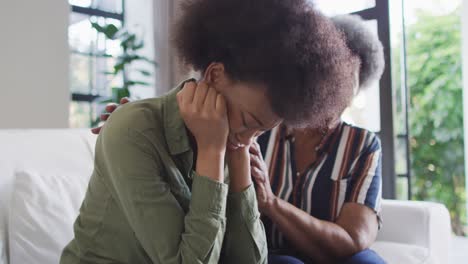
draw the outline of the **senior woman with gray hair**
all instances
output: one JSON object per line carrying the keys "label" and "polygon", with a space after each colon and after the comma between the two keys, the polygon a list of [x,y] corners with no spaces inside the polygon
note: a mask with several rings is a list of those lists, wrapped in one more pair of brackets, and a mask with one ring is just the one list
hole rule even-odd
{"label": "senior woman with gray hair", "polygon": [[[381,150],[380,141],[374,133],[347,123],[339,119],[331,121],[327,127],[294,129],[281,125],[259,137],[257,142],[251,146],[251,168],[256,187],[259,208],[266,228],[269,252],[269,263],[386,263],[376,253],[369,248],[375,240],[380,225],[381,177]],[[355,93],[368,88],[380,78],[384,68],[384,58],[382,45],[360,17],[355,15],[343,15],[332,18],[334,25],[345,34],[348,47],[360,60],[360,68],[355,70],[358,81],[355,87]]]}

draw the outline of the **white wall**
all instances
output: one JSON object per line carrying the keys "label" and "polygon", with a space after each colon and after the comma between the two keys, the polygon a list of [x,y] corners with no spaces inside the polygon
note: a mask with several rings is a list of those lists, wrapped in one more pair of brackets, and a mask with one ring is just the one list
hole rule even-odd
{"label": "white wall", "polygon": [[69,53],[67,37],[67,31],[69,11],[67,0],[43,0],[39,1],[23,0],[1,0],[0,5],[0,34],[1,38],[0,45],[0,128],[61,128],[68,127],[69,95],[68,71],[69,63]]}
{"label": "white wall", "polygon": [[[154,30],[153,7],[153,2],[156,2],[160,0],[139,0],[137,1],[125,1],[125,26],[140,35],[144,36],[145,45],[140,54],[154,60],[155,56],[154,47]],[[155,78],[147,78],[132,70],[129,76],[131,78],[137,78],[137,80],[142,80],[151,83],[152,85],[148,87],[142,86],[134,86],[131,91],[133,96],[135,95],[140,98],[154,97],[156,95]],[[154,67],[145,63],[135,62],[132,66],[132,68],[149,70],[147,71],[155,72]]]}
{"label": "white wall", "polygon": [[[465,156],[465,173],[466,181],[465,179],[466,186],[466,190],[468,193],[468,0],[463,0],[462,7],[462,12],[461,16],[462,22],[462,52],[463,60],[462,58],[463,64],[463,94],[464,116],[464,134]],[[467,214],[468,212],[468,200],[467,202]]]}

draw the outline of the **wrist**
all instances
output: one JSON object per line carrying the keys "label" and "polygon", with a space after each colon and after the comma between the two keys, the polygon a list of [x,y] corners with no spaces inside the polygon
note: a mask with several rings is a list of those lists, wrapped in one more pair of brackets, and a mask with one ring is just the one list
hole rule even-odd
{"label": "wrist", "polygon": [[242,148],[235,150],[228,150],[226,154],[226,159],[229,171],[230,181],[230,192],[234,192],[234,193],[243,191],[247,188],[252,184],[252,180],[250,174],[250,159],[249,154],[247,149]]}
{"label": "wrist", "polygon": [[252,182],[250,178],[240,178],[230,177],[230,180],[229,189],[231,193],[237,193],[241,192],[245,190],[251,185],[252,185]]}
{"label": "wrist", "polygon": [[218,159],[224,159],[226,153],[226,149],[225,148],[210,146],[201,145],[197,145],[197,156],[199,157],[201,156],[209,158]]}
{"label": "wrist", "polygon": [[262,205],[261,212],[270,218],[270,217],[276,209],[280,199],[275,196],[276,195],[271,195],[271,196],[266,199],[266,200]]}
{"label": "wrist", "polygon": [[197,151],[197,157],[196,170],[199,175],[204,176],[216,181],[220,182],[224,182],[224,155],[223,151],[218,150],[214,149],[201,149]]}
{"label": "wrist", "polygon": [[250,157],[248,151],[248,149],[244,148],[239,148],[241,149],[233,150],[227,150],[226,153],[226,160],[228,167],[229,165],[230,170],[241,170],[245,169],[246,165],[250,165]]}

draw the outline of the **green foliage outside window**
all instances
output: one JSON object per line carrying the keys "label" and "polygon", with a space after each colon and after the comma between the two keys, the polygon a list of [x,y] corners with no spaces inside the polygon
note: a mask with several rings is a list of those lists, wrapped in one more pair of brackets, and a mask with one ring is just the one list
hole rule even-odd
{"label": "green foliage outside window", "polygon": [[465,235],[467,222],[464,161],[462,75],[461,30],[460,9],[452,13],[436,17],[428,12],[420,11],[417,15],[417,22],[407,26],[407,45],[406,49],[408,86],[410,91],[409,125],[410,133],[411,167],[413,178],[413,199],[435,201],[445,204],[450,212],[453,230],[456,235]]}

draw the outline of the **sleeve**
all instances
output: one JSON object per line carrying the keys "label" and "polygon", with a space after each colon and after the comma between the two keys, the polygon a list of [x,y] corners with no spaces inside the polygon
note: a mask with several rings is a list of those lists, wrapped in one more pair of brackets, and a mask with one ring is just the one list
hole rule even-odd
{"label": "sleeve", "polygon": [[227,185],[199,175],[194,175],[189,212],[186,214],[172,194],[164,174],[158,152],[152,142],[142,132],[132,129],[123,128],[121,124],[109,120],[98,141],[96,152],[96,169],[107,180],[110,190],[123,212],[141,245],[153,263],[218,263],[225,230],[225,217],[227,193]]}
{"label": "sleeve", "polygon": [[227,208],[227,225],[223,248],[222,259],[221,263],[259,263],[266,264],[268,251],[267,247],[265,231],[258,209],[255,190],[252,184],[247,189],[238,193],[231,193],[228,195]]}
{"label": "sleeve", "polygon": [[346,197],[345,202],[352,202],[362,204],[369,207],[377,213],[380,212],[382,180],[382,161],[381,144],[379,138],[374,134],[369,134],[366,146],[359,155],[350,173],[349,180],[348,190]]}

